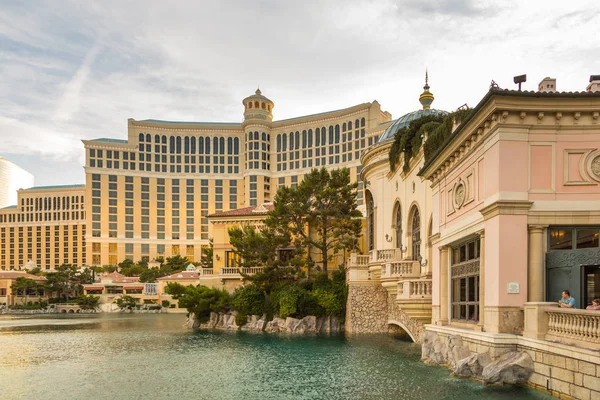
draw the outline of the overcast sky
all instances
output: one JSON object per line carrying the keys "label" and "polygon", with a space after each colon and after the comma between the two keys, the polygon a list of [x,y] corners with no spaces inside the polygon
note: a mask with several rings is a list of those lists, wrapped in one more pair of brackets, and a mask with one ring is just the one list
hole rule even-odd
{"label": "overcast sky", "polygon": [[473,1],[463,0],[329,1],[325,0],[179,1],[32,1],[9,0],[0,2],[0,154],[34,174],[37,185],[84,183],[84,154],[81,140],[102,137],[127,138],[127,118],[202,121],[241,122],[243,111],[241,100],[260,86],[263,93],[275,102],[274,116],[276,120],[347,107],[377,99],[395,118],[418,108],[426,67],[429,71],[431,90],[436,99],[432,107],[451,111],[466,103],[472,107],[484,96],[493,78],[501,87],[514,88],[512,76],[527,73],[525,88],[533,90],[544,76],[556,77],[559,91],[584,91],[590,75],[600,73],[600,8],[598,1]]}

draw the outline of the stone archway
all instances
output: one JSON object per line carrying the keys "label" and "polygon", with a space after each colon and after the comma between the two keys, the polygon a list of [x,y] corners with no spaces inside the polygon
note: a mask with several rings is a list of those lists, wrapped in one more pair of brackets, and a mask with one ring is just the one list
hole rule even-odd
{"label": "stone archway", "polygon": [[388,323],[388,325],[394,325],[400,327],[411,339],[414,343],[418,343],[418,340],[416,340],[414,334],[410,331],[411,330],[405,326],[402,322],[394,320],[389,320]]}

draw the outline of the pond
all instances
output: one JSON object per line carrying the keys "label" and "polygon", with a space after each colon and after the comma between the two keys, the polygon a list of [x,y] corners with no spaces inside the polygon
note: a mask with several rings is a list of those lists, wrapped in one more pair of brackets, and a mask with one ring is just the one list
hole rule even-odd
{"label": "pond", "polygon": [[448,369],[421,364],[419,345],[384,335],[347,337],[341,336],[294,336],[260,333],[209,331],[193,331],[183,326],[186,318],[180,314],[102,314],[82,316],[35,316],[24,318],[0,317],[0,392],[3,398],[14,399],[28,398],[61,399],[246,399],[478,399],[482,397],[494,399],[550,399],[548,395],[523,387],[485,387],[477,382],[452,378]]}

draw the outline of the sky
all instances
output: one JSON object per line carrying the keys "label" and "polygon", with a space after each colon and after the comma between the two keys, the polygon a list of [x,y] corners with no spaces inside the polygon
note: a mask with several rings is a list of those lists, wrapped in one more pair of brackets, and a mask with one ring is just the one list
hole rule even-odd
{"label": "sky", "polygon": [[347,0],[161,1],[127,1],[5,0],[0,3],[0,155],[34,174],[36,186],[84,183],[84,149],[81,140],[104,137],[126,139],[128,118],[191,121],[242,122],[242,100],[258,88],[276,104],[273,112],[275,120],[338,109],[376,100],[396,118],[420,107],[418,100],[427,68],[435,108],[451,111],[466,103],[473,108],[486,93],[492,79],[503,88],[514,88],[513,75],[528,74],[523,89],[534,90],[545,76],[556,78],[558,91],[584,91],[590,75],[600,73],[600,3],[593,1],[544,1],[394,0],[360,1]]}

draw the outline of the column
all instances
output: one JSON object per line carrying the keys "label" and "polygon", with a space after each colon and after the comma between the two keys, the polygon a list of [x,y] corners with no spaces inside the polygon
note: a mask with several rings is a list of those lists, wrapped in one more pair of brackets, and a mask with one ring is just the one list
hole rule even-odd
{"label": "column", "polygon": [[528,278],[528,302],[542,302],[545,300],[544,289],[544,257],[543,234],[544,228],[547,226],[533,225],[528,227],[529,231]]}
{"label": "column", "polygon": [[479,264],[479,321],[477,325],[477,329],[483,331],[484,322],[485,292],[485,229],[478,232],[480,237]]}
{"label": "column", "polygon": [[448,295],[449,281],[449,246],[444,246],[440,248],[440,318],[440,324],[445,325],[448,323],[449,319],[448,313],[450,300]]}

